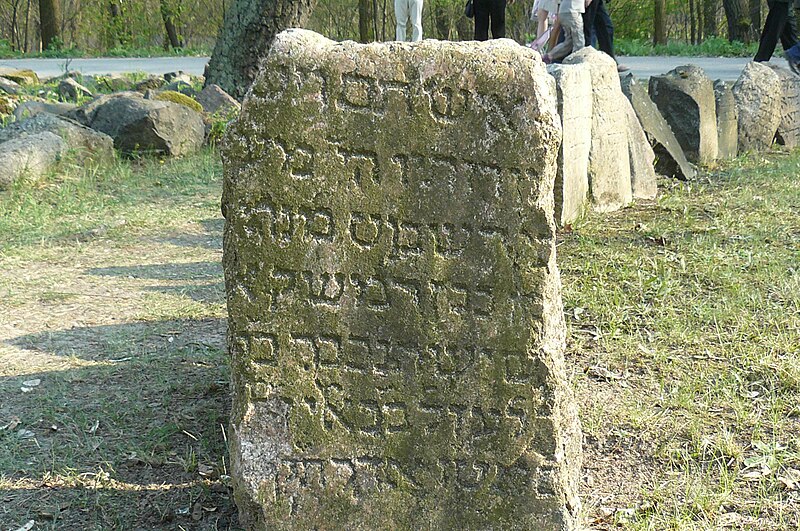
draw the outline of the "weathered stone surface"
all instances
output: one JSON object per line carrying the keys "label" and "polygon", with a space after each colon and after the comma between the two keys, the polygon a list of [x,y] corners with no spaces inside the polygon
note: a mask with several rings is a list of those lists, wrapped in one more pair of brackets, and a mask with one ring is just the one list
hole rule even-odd
{"label": "weathered stone surface", "polygon": [[70,113],[70,117],[85,125],[111,136],[117,149],[124,153],[154,153],[175,156],[180,156],[194,151],[201,147],[204,139],[204,125],[201,115],[185,106],[170,102],[144,99],[139,92],[123,92],[100,97]]}
{"label": "weathered stone surface", "polygon": [[585,64],[589,66],[592,78],[593,117],[591,133],[592,139],[589,162],[589,183],[594,209],[601,211],[611,211],[624,207],[632,201],[632,196],[626,114],[618,112],[621,92],[616,63],[609,56],[589,46],[565,58],[564,64]]}
{"label": "weathered stone surface", "polygon": [[134,89],[138,92],[144,93],[149,90],[155,90],[159,89],[164,86],[167,82],[163,77],[159,76],[150,76],[145,79],[135,84]]}
{"label": "weathered stone surface", "polygon": [[190,83],[182,80],[174,80],[163,87],[163,90],[167,91],[171,91],[178,92],[187,96],[194,97],[197,92]]}
{"label": "weathered stone surface", "polygon": [[70,77],[67,77],[59,83],[57,90],[59,94],[62,98],[75,100],[81,97],[93,97],[93,93],[88,89]]}
{"label": "weathered stone surface", "polygon": [[564,328],[556,263],[552,193],[560,131],[553,82],[536,54],[509,41],[459,43],[432,41],[362,45],[351,42],[334,43],[308,31],[292,30],[278,36],[224,144],[225,265],[234,394],[230,442],[233,484],[243,526],[249,529],[574,529],[581,435],[563,364]]}
{"label": "weathered stone surface", "polygon": [[94,76],[94,83],[98,86],[110,91],[127,91],[132,90],[134,83],[132,79],[128,75],[117,73],[113,73],[108,75],[102,75]]}
{"label": "weathered stone surface", "polygon": [[626,116],[628,132],[628,143],[632,192],[635,199],[654,199],[657,194],[657,180],[654,167],[655,155],[647,139],[631,103],[623,96],[620,100],[620,106]]}
{"label": "weathered stone surface", "polygon": [[0,93],[4,93],[13,95],[18,94],[21,87],[18,83],[6,78],[0,77]]}
{"label": "weathered stone surface", "polygon": [[59,115],[64,115],[76,109],[78,105],[71,103],[50,102],[38,101],[26,101],[19,104],[14,111],[15,120],[23,120],[42,113],[47,113]]}
{"label": "weathered stone surface", "polygon": [[755,62],[749,62],[732,88],[738,116],[738,152],[743,153],[749,151],[763,151],[768,149],[772,144],[781,121],[781,81],[777,74],[770,68],[763,64]]}
{"label": "weathered stone surface", "polygon": [[664,75],[651,77],[649,83],[650,96],[671,128],[688,159],[693,162],[710,163],[718,158],[718,138],[716,126],[716,114],[713,84],[702,69],[694,65],[687,65],[678,67]]}
{"label": "weathered stone surface", "polygon": [[780,98],[781,96],[781,120],[778,126],[775,138],[778,144],[783,145],[790,149],[800,146],[800,76],[794,74],[788,69],[775,65],[769,64],[770,68],[778,75],[781,85]]}
{"label": "weathered stone surface", "polygon": [[557,223],[562,226],[572,223],[580,217],[586,207],[589,192],[588,167],[591,144],[592,118],[592,81],[589,66],[582,65],[550,65],[547,70],[555,79],[557,88],[558,110],[562,122],[563,136],[557,164],[557,171],[554,188],[555,218]]}
{"label": "weathered stone surface", "polygon": [[175,81],[182,81],[188,84],[191,84],[191,76],[183,71],[177,71],[173,72],[164,73],[163,77],[168,84]]}
{"label": "weathered stone surface", "polygon": [[203,107],[206,113],[213,115],[230,116],[239,112],[241,108],[239,102],[229,95],[221,88],[217,85],[211,84],[197,94],[196,99]]}
{"label": "weathered stone surface", "polygon": [[50,132],[46,131],[36,134],[15,138],[6,142],[0,143],[0,189],[7,188],[22,176],[33,178],[39,177],[48,171],[55,165],[67,148],[61,137]]}
{"label": "weathered stone surface", "polygon": [[0,143],[24,136],[37,134],[46,131],[56,134],[64,140],[67,147],[79,161],[90,159],[96,160],[113,158],[113,139],[107,135],[84,126],[68,118],[47,113],[41,113],[31,118],[11,123],[7,127],[0,129]]}
{"label": "weathered stone surface", "polygon": [[656,171],[661,174],[686,180],[694,178],[696,171],[694,167],[687,159],[671,128],[651,99],[647,91],[647,87],[636,80],[632,73],[621,77],[621,84],[622,90],[631,103],[639,121],[649,141],[658,155],[656,161]]}
{"label": "weathered stone surface", "polygon": [[716,80],[714,83],[718,137],[718,150],[719,158],[726,159],[731,159],[736,157],[738,153],[738,118],[736,106],[732,91],[729,85],[724,80]]}
{"label": "weathered stone surface", "polygon": [[8,79],[22,86],[39,84],[40,80],[35,72],[31,70],[22,69],[22,70],[0,66],[0,77]]}
{"label": "weathered stone surface", "polygon": [[0,93],[0,117],[10,116],[16,108],[18,103],[15,96]]}

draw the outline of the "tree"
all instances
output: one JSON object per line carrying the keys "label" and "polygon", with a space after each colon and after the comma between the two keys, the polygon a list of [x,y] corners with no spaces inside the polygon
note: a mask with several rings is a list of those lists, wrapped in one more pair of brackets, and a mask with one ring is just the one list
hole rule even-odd
{"label": "tree", "polygon": [[173,48],[183,48],[183,43],[177,31],[176,24],[180,14],[181,8],[180,4],[170,0],[160,0],[160,9],[166,32],[169,45]]}
{"label": "tree", "polygon": [[718,0],[703,0],[703,33],[706,38],[717,36],[718,32],[717,20]]}
{"label": "tree", "polygon": [[60,32],[60,0],[39,0],[39,7],[41,28],[42,48],[45,50],[51,49],[52,47],[60,45],[61,41]]}
{"label": "tree", "polygon": [[750,30],[749,5],[748,0],[723,0],[723,5],[727,21],[729,42],[738,41],[750,43]]}
{"label": "tree", "polygon": [[667,44],[666,18],[666,0],[654,0],[654,27],[653,40],[654,44]]}
{"label": "tree", "polygon": [[205,71],[206,84],[216,84],[241,101],[257,73],[260,59],[266,56],[275,36],[285,29],[303,25],[316,4],[316,0],[235,0],[226,13],[213,53]]}

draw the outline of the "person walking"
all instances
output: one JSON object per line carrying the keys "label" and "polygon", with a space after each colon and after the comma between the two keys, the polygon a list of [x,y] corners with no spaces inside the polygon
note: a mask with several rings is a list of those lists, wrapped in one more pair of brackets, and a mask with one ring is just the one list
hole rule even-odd
{"label": "person walking", "polygon": [[771,59],[779,39],[786,54],[787,61],[793,72],[798,73],[798,66],[800,62],[800,49],[798,49],[798,38],[795,28],[793,11],[790,0],[767,0],[769,10],[761,35],[758,49],[753,61],[760,62],[767,62]]}
{"label": "person walking", "polygon": [[412,30],[412,41],[415,42],[422,40],[422,18],[423,0],[395,0],[394,4],[396,21],[396,41],[407,41],[407,25],[410,19]]}
{"label": "person walking", "polygon": [[558,44],[543,57],[544,63],[550,63],[561,60],[569,55],[582,49],[585,45],[585,41],[582,16],[585,9],[585,0],[562,0],[558,10],[558,18],[564,33],[564,41]]}
{"label": "person walking", "polygon": [[605,0],[588,0],[583,17],[584,35],[585,41],[588,46],[593,42],[592,36],[596,37],[597,44],[597,48],[608,55],[617,62],[617,71],[622,72],[629,70],[629,67],[618,63],[614,52],[613,31],[613,24],[605,4]]}
{"label": "person walking", "polygon": [[475,24],[474,37],[475,41],[484,41],[488,40],[489,27],[491,26],[492,39],[505,38],[505,12],[507,0],[474,0],[473,4]]}

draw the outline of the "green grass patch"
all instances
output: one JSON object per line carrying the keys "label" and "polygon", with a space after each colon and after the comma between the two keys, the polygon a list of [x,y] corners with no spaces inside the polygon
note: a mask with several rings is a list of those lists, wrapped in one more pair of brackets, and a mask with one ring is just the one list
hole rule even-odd
{"label": "green grass patch", "polygon": [[724,38],[715,37],[707,39],[698,45],[680,41],[671,41],[664,45],[655,45],[650,41],[640,39],[618,38],[614,42],[616,54],[626,56],[689,56],[712,57],[753,57],[757,51],[758,43],[745,44],[738,41],[731,42]]}

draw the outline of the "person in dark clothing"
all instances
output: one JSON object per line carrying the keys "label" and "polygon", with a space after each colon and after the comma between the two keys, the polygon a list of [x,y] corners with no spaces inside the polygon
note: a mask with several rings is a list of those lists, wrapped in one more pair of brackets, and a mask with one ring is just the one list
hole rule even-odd
{"label": "person in dark clothing", "polygon": [[797,52],[798,37],[795,28],[792,4],[790,0],[768,0],[769,9],[761,35],[758,50],[753,60],[757,62],[766,62],[771,59],[779,39],[786,54],[787,60],[791,69],[797,73],[800,56]]}
{"label": "person in dark clothing", "polygon": [[491,18],[491,24],[492,38],[496,39],[505,37],[505,16],[506,0],[474,0],[473,4],[475,24],[474,39],[478,41],[487,41]]}
{"label": "person in dark clothing", "polygon": [[[587,44],[595,42],[592,37],[596,37],[597,46],[599,50],[604,52],[617,61],[614,51],[613,37],[614,39],[613,25],[610,15],[605,5],[605,0],[593,0],[587,5],[583,16],[585,41]],[[618,64],[618,72],[630,70],[627,66]]]}

